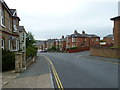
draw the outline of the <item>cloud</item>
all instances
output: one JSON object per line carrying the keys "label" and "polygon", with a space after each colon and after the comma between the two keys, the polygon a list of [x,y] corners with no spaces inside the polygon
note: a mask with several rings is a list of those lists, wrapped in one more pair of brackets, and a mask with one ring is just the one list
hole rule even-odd
{"label": "cloud", "polygon": [[101,36],[101,37],[112,32],[113,22],[109,19],[117,15],[118,11],[117,8],[118,10],[118,0],[88,0],[90,1],[86,0],[5,0],[9,7],[12,8],[16,8],[18,13],[18,15],[21,19],[20,25],[24,25],[27,31],[31,31],[37,39],[60,38],[62,35],[66,35],[70,34],[76,29],[81,32],[83,30],[84,30],[89,33],[93,33]]}

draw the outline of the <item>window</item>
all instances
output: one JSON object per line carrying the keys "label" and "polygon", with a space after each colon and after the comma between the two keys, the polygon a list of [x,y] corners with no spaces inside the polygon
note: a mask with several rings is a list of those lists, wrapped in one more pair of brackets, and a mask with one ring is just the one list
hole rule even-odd
{"label": "window", "polygon": [[95,40],[98,41],[98,38]]}
{"label": "window", "polygon": [[72,47],[76,47],[76,45],[72,45]]}
{"label": "window", "polygon": [[1,48],[4,49],[4,39],[2,39],[2,43]]}
{"label": "window", "polygon": [[15,25],[13,25],[14,29],[14,32],[17,32],[17,26]]}
{"label": "window", "polygon": [[1,18],[1,26],[5,27],[5,21],[3,15]]}
{"label": "window", "polygon": [[9,42],[9,50],[12,51],[17,51],[19,47],[18,46],[18,41],[15,39],[10,39]]}
{"label": "window", "polygon": [[76,42],[76,39],[74,38],[72,38],[72,42]]}
{"label": "window", "polygon": [[24,32],[23,35],[23,42],[24,40],[25,36],[24,38]]}

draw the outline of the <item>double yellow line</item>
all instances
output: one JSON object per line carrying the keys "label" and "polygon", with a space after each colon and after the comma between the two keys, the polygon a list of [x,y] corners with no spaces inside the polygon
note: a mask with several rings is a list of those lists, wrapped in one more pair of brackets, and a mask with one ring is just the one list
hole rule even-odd
{"label": "double yellow line", "polygon": [[53,73],[55,77],[56,82],[59,89],[60,90],[64,90],[63,86],[58,75],[54,66],[50,59],[46,56],[44,56],[49,62],[52,68]]}

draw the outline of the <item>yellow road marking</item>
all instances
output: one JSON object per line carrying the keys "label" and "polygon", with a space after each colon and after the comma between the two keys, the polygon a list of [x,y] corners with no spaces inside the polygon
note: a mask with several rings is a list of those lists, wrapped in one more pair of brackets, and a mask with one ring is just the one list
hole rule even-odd
{"label": "yellow road marking", "polygon": [[43,55],[49,62],[52,67],[52,70],[55,77],[56,82],[59,89],[60,90],[64,90],[63,86],[58,75],[54,66],[52,62],[47,56]]}

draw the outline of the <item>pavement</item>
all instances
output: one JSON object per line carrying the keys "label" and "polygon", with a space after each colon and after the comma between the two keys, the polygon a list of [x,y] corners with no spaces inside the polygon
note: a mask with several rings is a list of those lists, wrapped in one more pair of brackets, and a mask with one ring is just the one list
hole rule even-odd
{"label": "pavement", "polygon": [[37,57],[34,63],[29,66],[29,68],[25,70],[21,73],[15,73],[14,69],[13,71],[10,71],[2,73],[2,86],[3,90],[5,90],[5,88],[54,88],[51,75],[50,71],[50,67],[48,61],[46,60],[45,59],[43,56],[37,56]]}
{"label": "pavement", "polygon": [[[112,62],[111,61],[116,61],[118,60],[116,59],[111,58],[107,58],[99,57],[89,56],[89,51],[83,51],[85,52],[71,53],[41,53],[46,56],[50,59],[54,66],[56,70],[63,87],[66,88],[118,88],[118,63]],[[107,61],[110,60],[110,61],[111,62]],[[55,84],[55,81],[54,82]]]}

